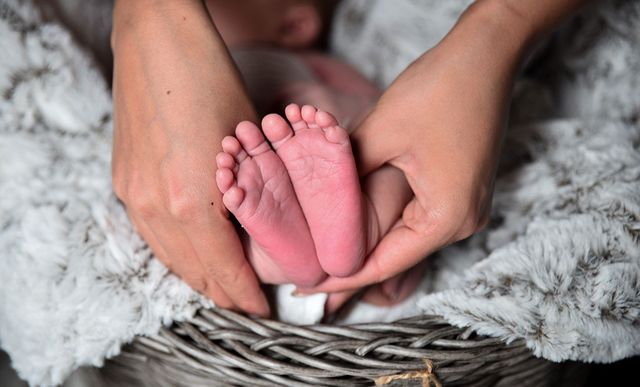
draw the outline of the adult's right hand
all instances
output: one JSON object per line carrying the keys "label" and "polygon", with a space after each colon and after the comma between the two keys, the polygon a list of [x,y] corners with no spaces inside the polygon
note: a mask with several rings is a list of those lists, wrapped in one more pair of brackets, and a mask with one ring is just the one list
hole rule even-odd
{"label": "adult's right hand", "polygon": [[268,305],[252,269],[246,259],[234,226],[229,220],[215,182],[215,156],[221,149],[221,139],[231,132],[237,122],[256,117],[224,45],[208,15],[202,1],[146,0],[118,0],[114,8],[114,26],[112,37],[114,56],[114,134],[112,168],[114,190],[126,206],[131,220],[159,259],[194,288],[212,299],[219,307],[232,308],[264,316],[269,313]]}

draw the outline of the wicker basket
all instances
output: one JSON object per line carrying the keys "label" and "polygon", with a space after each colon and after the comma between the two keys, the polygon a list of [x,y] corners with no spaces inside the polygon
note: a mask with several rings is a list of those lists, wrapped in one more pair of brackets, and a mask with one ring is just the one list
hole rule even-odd
{"label": "wicker basket", "polygon": [[202,310],[191,320],[161,331],[157,337],[150,338],[140,337],[124,349],[122,354],[101,370],[104,379],[110,380],[110,385],[187,386],[205,385],[275,386],[369,386],[373,385],[404,386],[529,386],[567,385],[566,366],[535,358],[522,340],[507,344],[498,339],[481,337],[470,331],[453,327],[437,316],[420,316],[391,323],[373,323],[345,326],[327,325],[297,326],[271,320],[254,319],[226,310]]}

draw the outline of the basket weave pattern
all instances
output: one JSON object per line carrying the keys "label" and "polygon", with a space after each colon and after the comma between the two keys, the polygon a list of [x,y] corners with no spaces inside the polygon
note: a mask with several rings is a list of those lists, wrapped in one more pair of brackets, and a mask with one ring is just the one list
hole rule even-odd
{"label": "basket weave pattern", "polygon": [[344,326],[329,325],[297,326],[267,319],[252,319],[227,310],[202,310],[189,322],[178,323],[170,329],[164,328],[157,337],[149,338],[140,337],[115,360],[119,367],[129,367],[133,373],[139,372],[132,364],[144,363],[147,368],[155,368],[164,380],[150,380],[148,372],[144,384],[165,385],[224,385],[287,386],[356,386],[365,385],[474,386],[534,386],[545,380],[555,368],[555,364],[534,357],[522,340],[507,344],[498,339],[478,336],[468,330],[453,327],[438,316],[420,316],[391,323],[372,323]]}

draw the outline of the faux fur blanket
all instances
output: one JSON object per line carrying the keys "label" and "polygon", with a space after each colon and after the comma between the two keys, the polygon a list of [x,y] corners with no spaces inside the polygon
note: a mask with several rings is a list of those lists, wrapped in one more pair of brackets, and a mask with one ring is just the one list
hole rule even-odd
{"label": "faux fur blanket", "polygon": [[[487,230],[432,257],[422,291],[392,311],[360,305],[346,321],[391,319],[415,313],[440,313],[454,325],[471,326],[480,333],[508,339],[523,338],[537,355],[553,360],[612,361],[640,353],[640,68],[639,2],[614,0],[588,10],[552,40],[517,87],[510,129],[495,197],[492,224]],[[87,364],[100,365],[105,358],[118,354],[120,346],[138,335],[154,335],[162,324],[190,317],[197,308],[211,306],[160,265],[133,230],[122,207],[112,193],[110,181],[111,107],[109,90],[96,66],[59,24],[42,23],[30,1],[0,0],[0,344],[9,354],[20,375],[34,385],[54,385],[62,382],[74,368]],[[387,84],[403,67],[445,34],[469,1],[346,0],[339,10],[333,42],[336,51],[382,85]]]}

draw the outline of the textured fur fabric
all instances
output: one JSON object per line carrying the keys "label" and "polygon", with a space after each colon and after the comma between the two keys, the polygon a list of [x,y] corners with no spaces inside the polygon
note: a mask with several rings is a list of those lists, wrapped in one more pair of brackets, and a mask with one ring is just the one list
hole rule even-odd
{"label": "textured fur fabric", "polygon": [[0,344],[11,356],[13,365],[29,383],[49,385],[61,383],[72,370],[84,364],[100,365],[106,356],[116,356],[122,344],[138,334],[153,334],[164,323],[188,317],[203,304],[202,300],[155,259],[133,230],[123,209],[112,194],[110,177],[111,109],[110,94],[103,78],[86,54],[73,43],[68,32],[57,25],[39,23],[38,15],[28,2],[0,2]]}
{"label": "textured fur fabric", "polygon": [[[510,130],[495,195],[492,225],[485,231],[432,257],[423,292],[391,311],[360,305],[349,321],[390,319],[414,313],[442,313],[452,324],[474,327],[478,332],[510,340],[524,337],[535,353],[552,360],[609,361],[640,353],[640,112],[639,2],[616,0],[588,10],[547,45],[545,58],[517,86]],[[162,267],[135,233],[120,203],[113,196],[110,183],[111,105],[108,89],[96,66],[72,41],[68,32],[56,24],[43,24],[29,1],[0,0],[0,283],[0,345],[11,355],[14,368],[33,385],[60,384],[73,369],[86,364],[100,365],[104,358],[116,355],[121,345],[139,334],[153,335],[163,323],[190,317],[197,308],[210,305]],[[388,84],[402,68],[445,34],[469,1],[346,0],[339,11],[334,39],[336,51],[382,85]]]}

